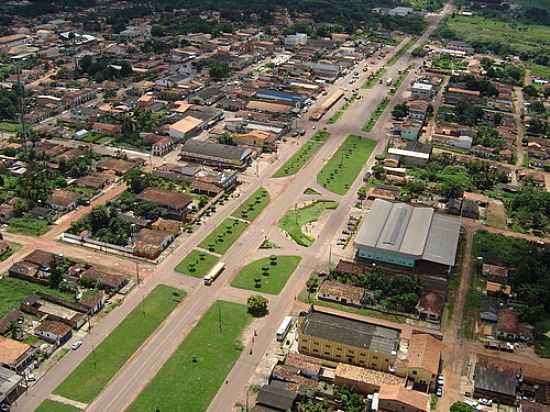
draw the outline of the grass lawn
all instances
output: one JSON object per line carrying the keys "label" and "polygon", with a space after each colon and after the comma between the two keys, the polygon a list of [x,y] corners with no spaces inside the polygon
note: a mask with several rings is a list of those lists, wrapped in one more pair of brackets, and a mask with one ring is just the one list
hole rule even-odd
{"label": "grass lawn", "polygon": [[17,251],[21,248],[21,245],[17,243],[13,242],[9,242],[10,244],[10,249],[0,255],[0,261],[4,261],[14,254]]}
{"label": "grass lawn", "polygon": [[[205,411],[240,355],[243,347],[240,341],[240,336],[251,319],[245,305],[222,301],[218,301],[210,307],[208,311],[180,345],[176,351],[139,396],[127,410],[127,412],[175,411],[196,412]],[[220,331],[219,314],[221,314],[222,326]]]}
{"label": "grass lawn", "polygon": [[21,217],[17,218],[11,218],[8,222],[8,232],[13,233],[31,236],[39,236],[44,234],[49,230],[49,226],[46,220],[29,217]]}
{"label": "grass lawn", "polygon": [[337,202],[322,200],[313,202],[309,205],[302,208],[288,210],[284,217],[279,222],[279,227],[285,231],[299,245],[308,247],[314,243],[315,239],[302,231],[302,226],[308,223],[317,221],[323,212],[328,209],[334,209],[338,206]]}
{"label": "grass lawn", "polygon": [[316,299],[315,294],[311,294],[308,298],[308,294],[305,288],[298,296],[298,300],[302,301],[302,302],[330,308],[359,315],[373,317],[378,319],[382,319],[398,323],[406,323],[406,318],[401,316],[388,314],[370,309],[354,307],[332,302]]}
{"label": "grass lawn", "polygon": [[81,412],[81,410],[77,408],[70,405],[58,402],[52,400],[46,399],[34,412]]}
{"label": "grass lawn", "polygon": [[97,142],[99,144],[107,145],[111,143],[115,140],[115,138],[110,136],[103,136],[105,137],[101,137]]}
{"label": "grass lawn", "polygon": [[362,131],[367,132],[371,132],[374,127],[377,121],[380,117],[388,105],[390,101],[387,97],[384,97],[384,98],[379,104],[376,109],[371,115],[369,119],[365,125],[363,126]]}
{"label": "grass lawn", "polygon": [[243,289],[247,289],[272,294],[279,294],[285,285],[289,277],[294,271],[302,258],[295,256],[274,256],[273,258],[269,257],[257,260],[242,268],[239,273],[232,282],[231,286]]}
{"label": "grass lawn", "polygon": [[268,204],[270,201],[270,197],[268,192],[265,188],[261,187],[247,199],[232,215],[232,216],[240,218],[251,222],[255,220]]}
{"label": "grass lawn", "polygon": [[227,218],[215,229],[203,241],[199,246],[202,248],[218,254],[224,254],[240,236],[248,226],[248,224],[240,220],[231,218]]}
{"label": "grass lawn", "polygon": [[0,279],[0,317],[2,317],[11,310],[18,309],[25,298],[34,293],[41,292],[73,302],[75,297],[69,293],[65,293],[58,290],[49,288],[49,287],[6,276],[6,277]]}
{"label": "grass lawn", "polygon": [[4,122],[0,122],[0,130],[4,132],[11,133],[16,133],[19,129],[19,125],[16,123]]}
{"label": "grass lawn", "polygon": [[383,76],[386,71],[385,67],[380,67],[375,73],[370,75],[367,81],[363,84],[362,88],[364,89],[368,89],[373,87],[379,79]]}
{"label": "grass lawn", "polygon": [[394,96],[412,68],[415,66],[413,65],[412,65],[401,71],[393,86],[390,90],[389,94]]}
{"label": "grass lawn", "polygon": [[292,175],[298,172],[320,148],[326,141],[330,137],[330,133],[323,131],[319,131],[307,142],[282,166],[277,171],[272,177],[284,177]]}
{"label": "grass lawn", "polygon": [[396,63],[399,59],[401,57],[414,45],[416,41],[416,37],[413,37],[402,47],[394,53],[387,63],[387,66],[391,66]]}
{"label": "grass lawn", "polygon": [[307,188],[304,192],[305,195],[320,195],[320,193],[314,189],[312,188]]}
{"label": "grass lawn", "polygon": [[432,68],[443,70],[463,70],[467,69],[468,65],[467,61],[461,58],[454,57],[450,56],[440,56],[442,57],[437,57],[432,60],[431,65]]}
{"label": "grass lawn", "polygon": [[174,269],[178,272],[190,276],[201,278],[205,276],[219,260],[216,256],[210,254],[199,250],[192,250]]}
{"label": "grass lawn", "polygon": [[354,135],[350,135],[344,142],[333,156],[325,165],[317,176],[317,182],[326,189],[338,194],[343,195],[348,191],[362,169],[376,145],[375,141],[368,139],[364,139],[359,136]]}
{"label": "grass lawn", "polygon": [[159,285],[134,309],[114,331],[99,344],[96,348],[63,382],[53,393],[71,399],[86,403],[91,402],[101,391],[118,371],[143,343],[169,315],[182,299],[184,295],[183,291],[163,285]]}

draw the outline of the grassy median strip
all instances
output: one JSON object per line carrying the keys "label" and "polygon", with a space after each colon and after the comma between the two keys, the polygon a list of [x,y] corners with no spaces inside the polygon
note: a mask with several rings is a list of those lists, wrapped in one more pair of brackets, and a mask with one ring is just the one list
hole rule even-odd
{"label": "grassy median strip", "polygon": [[52,400],[46,399],[34,412],[81,412],[81,410],[71,405],[58,402]]}
{"label": "grassy median strip", "polygon": [[393,55],[387,62],[386,64],[387,66],[391,66],[397,62],[415,43],[417,39],[415,38],[417,37],[413,37],[402,47],[395,53]]}
{"label": "grassy median strip", "polygon": [[279,227],[285,231],[296,243],[302,246],[310,247],[316,239],[302,231],[302,227],[306,224],[317,221],[325,210],[334,209],[338,206],[338,202],[323,200],[319,200],[301,208],[290,209],[279,222]]}
{"label": "grassy median strip", "polygon": [[397,93],[397,91],[407,76],[409,72],[409,71],[415,66],[411,65],[404,70],[403,70],[399,73],[399,77],[396,80],[393,86],[390,90],[389,94],[393,96]]}
{"label": "grassy median strip", "polygon": [[226,219],[211,232],[206,239],[201,242],[199,246],[204,249],[221,255],[225,253],[247,228],[248,224],[240,220],[229,217]]}
{"label": "grassy median strip", "polygon": [[239,357],[243,347],[240,337],[251,318],[245,305],[217,300],[210,308],[144,390],[126,411],[129,412],[174,411],[199,412],[205,411]]}
{"label": "grassy median strip", "polygon": [[329,124],[333,124],[337,122],[352,103],[356,100],[357,96],[354,92],[351,97],[347,99],[340,109],[332,116],[328,119],[327,123]]}
{"label": "grassy median strip", "polygon": [[326,131],[319,131],[307,142],[282,166],[277,171],[272,177],[286,177],[297,173],[322,146],[326,142],[330,136],[330,133]]}
{"label": "grassy median strip", "polygon": [[384,98],[379,104],[376,109],[371,115],[369,119],[365,125],[363,126],[362,131],[367,132],[371,132],[374,127],[377,121],[384,111],[390,102],[390,98],[385,97]]}
{"label": "grassy median strip", "polygon": [[98,395],[111,379],[132,355],[169,315],[182,299],[184,295],[184,291],[163,285],[159,285],[112,331],[63,382],[53,393],[67,398],[89,404]]}
{"label": "grassy median strip", "polygon": [[219,258],[218,257],[200,250],[193,250],[176,266],[175,271],[190,276],[201,278],[205,276],[214,266],[218,262]]}
{"label": "grassy median strip", "polygon": [[288,279],[294,271],[302,258],[295,256],[278,256],[274,255],[272,256],[257,260],[249,264],[242,269],[232,282],[231,286],[243,289],[253,290],[266,293],[275,294],[279,294],[284,287]]}
{"label": "grassy median strip", "polygon": [[268,192],[265,188],[261,187],[247,199],[232,215],[232,216],[246,220],[251,222],[255,220],[268,204],[270,200],[270,197]]}
{"label": "grassy median strip", "polygon": [[343,195],[348,191],[362,169],[376,145],[375,141],[350,134],[337,151],[321,170],[317,176],[317,182],[326,189],[338,194]]}
{"label": "grassy median strip", "polygon": [[381,67],[374,73],[370,75],[369,76],[367,80],[363,85],[362,88],[364,89],[368,89],[373,87],[380,78],[384,75],[386,71],[385,67]]}

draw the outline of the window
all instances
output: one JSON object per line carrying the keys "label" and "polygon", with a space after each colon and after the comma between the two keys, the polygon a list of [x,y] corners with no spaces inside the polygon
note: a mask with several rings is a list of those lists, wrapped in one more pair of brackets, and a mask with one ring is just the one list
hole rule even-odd
{"label": "window", "polygon": [[325,351],[324,354],[326,355],[330,355],[330,352],[329,351]]}
{"label": "window", "polygon": [[362,352],[361,351],[360,356],[366,356],[366,353]]}
{"label": "window", "polygon": [[416,369],[415,371],[414,369],[412,372],[413,375],[416,375],[417,373]]}
{"label": "window", "polygon": [[317,341],[312,342],[315,343],[313,344],[319,346],[319,342]]}
{"label": "window", "polygon": [[319,352],[318,349],[313,349],[313,352],[318,353]]}
{"label": "window", "polygon": [[378,360],[378,357],[377,356],[373,356],[373,360]]}

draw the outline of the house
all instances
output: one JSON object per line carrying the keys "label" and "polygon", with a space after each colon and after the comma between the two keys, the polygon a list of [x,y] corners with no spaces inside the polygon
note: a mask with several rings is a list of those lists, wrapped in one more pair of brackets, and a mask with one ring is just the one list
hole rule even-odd
{"label": "house", "polygon": [[464,103],[477,104],[481,103],[483,99],[481,95],[480,91],[474,90],[470,90],[457,87],[448,87],[448,88],[445,94],[445,102],[452,105],[455,105],[462,102]]}
{"label": "house", "polygon": [[187,116],[175,123],[169,126],[169,135],[179,141],[187,139],[194,135],[199,133],[203,124],[203,120],[191,116]]}
{"label": "house", "polygon": [[171,233],[175,236],[179,235],[183,227],[183,225],[181,221],[162,218],[163,217],[159,217],[155,222],[151,224],[151,228],[155,230],[163,231]]}
{"label": "house", "polygon": [[430,410],[429,403],[429,395],[418,391],[408,389],[402,386],[396,385],[385,385],[387,384],[381,386],[379,393],[378,391],[379,409],[386,412],[427,412]]}
{"label": "house", "polygon": [[396,157],[401,165],[419,166],[423,166],[429,161],[431,154],[432,146],[428,144],[422,144],[414,142],[416,144],[408,145],[406,149],[401,149],[393,147],[389,148],[387,152],[390,157]]}
{"label": "house", "polygon": [[50,195],[47,200],[47,204],[53,209],[60,212],[66,213],[73,210],[77,208],[80,197],[79,193],[67,190],[61,189],[55,189]]}
{"label": "house", "polygon": [[424,123],[427,116],[428,110],[430,105],[427,101],[423,100],[413,100],[408,102],[407,101],[408,111],[409,115],[411,119]]}
{"label": "house", "polygon": [[384,262],[406,267],[415,267],[417,261],[426,261],[450,267],[454,267],[461,225],[459,220],[451,216],[436,214],[433,208],[421,207],[416,207],[403,203],[394,203],[379,199],[375,199],[369,213],[365,217],[358,231],[355,241],[355,245],[358,258]]}
{"label": "house", "polygon": [[180,220],[180,221],[184,219],[194,198],[186,194],[162,189],[154,187],[149,187],[144,189],[141,193],[137,195],[137,199],[154,204],[162,208],[161,212],[163,216]]}
{"label": "house", "polygon": [[260,148],[264,151],[272,151],[276,148],[275,143],[277,136],[276,134],[271,132],[258,130],[253,130],[247,133],[237,134],[233,134],[232,137],[233,142],[242,145],[252,146]]}
{"label": "house", "polygon": [[123,288],[128,282],[128,279],[122,276],[110,274],[99,270],[91,266],[80,274],[80,280],[83,284],[91,286],[97,289],[101,289],[112,292],[116,292]]}
{"label": "house", "polygon": [[195,165],[183,165],[171,164],[167,163],[169,164],[164,164],[154,169],[153,174],[175,182],[182,183],[191,183],[195,178],[201,169],[201,166]]}
{"label": "house", "polygon": [[99,291],[99,292],[91,294],[85,297],[80,299],[79,303],[87,309],[88,314],[92,315],[98,312],[102,309],[104,305],[106,300],[106,296],[103,291]]}
{"label": "house", "polygon": [[414,100],[420,100],[431,101],[435,94],[434,86],[430,84],[418,82],[415,82],[411,89],[411,98]]}
{"label": "house", "polygon": [[189,140],[182,145],[181,156],[182,160],[190,161],[202,164],[210,165],[214,167],[223,167],[242,169],[247,167],[252,158],[253,152],[250,148],[244,148],[216,143],[211,143],[193,140]]}
{"label": "house", "polygon": [[83,176],[79,178],[75,181],[75,185],[96,190],[100,190],[106,187],[111,184],[113,180],[111,175],[110,177],[107,173],[99,173],[91,175]]}
{"label": "house", "polygon": [[474,373],[474,390],[473,394],[475,398],[482,398],[491,399],[495,402],[511,406],[515,405],[518,386],[518,380],[516,376],[516,371],[500,366],[490,364],[478,359]]}
{"label": "house", "polygon": [[321,284],[317,293],[318,299],[340,303],[346,305],[357,306],[361,306],[365,290],[362,288],[331,281],[326,281]]}
{"label": "house", "polygon": [[482,266],[482,275],[489,281],[501,284],[507,284],[509,276],[509,269],[501,266],[484,263]]}
{"label": "house", "polygon": [[496,323],[498,320],[498,304],[491,300],[486,298],[482,298],[480,302],[480,319],[487,322]]}
{"label": "house", "polygon": [[174,139],[170,137],[164,136],[158,139],[151,144],[151,151],[154,156],[164,156],[174,149],[175,143]]}
{"label": "house", "polygon": [[139,232],[136,238],[134,249],[134,254],[137,256],[144,257],[148,259],[156,259],[168,246],[174,239],[174,235],[168,232],[144,228],[139,231]]}
{"label": "house", "polygon": [[285,412],[291,410],[296,402],[297,394],[277,385],[274,382],[267,385],[263,385],[259,391],[256,400],[256,405],[264,406],[270,408],[266,410]]}
{"label": "house", "polygon": [[211,86],[202,89],[189,98],[189,103],[204,106],[210,106],[214,104],[220,100],[225,96],[225,93],[220,86]]}
{"label": "house", "polygon": [[22,373],[27,367],[31,365],[35,351],[33,347],[25,343],[14,340],[6,337],[0,336],[0,366],[7,368],[18,373]]}
{"label": "house", "polygon": [[445,298],[443,294],[435,290],[424,289],[422,292],[418,303],[416,307],[417,312],[420,319],[425,321],[439,323],[441,320],[445,305]]}
{"label": "house", "polygon": [[423,391],[430,391],[434,389],[436,384],[436,380],[440,370],[441,356],[443,349],[443,344],[441,340],[429,334],[423,333],[413,334],[409,341],[408,350],[405,358],[397,360],[395,366],[395,374],[414,382],[415,386],[419,388]]}
{"label": "house", "polygon": [[479,206],[474,202],[470,200],[464,199],[450,199],[447,203],[447,211],[449,214],[474,219],[479,219]]}
{"label": "house", "polygon": [[298,349],[300,353],[336,362],[342,362],[387,372],[394,362],[400,334],[400,330],[389,328],[385,326],[354,319],[346,315],[319,308],[313,307],[304,318],[298,327]]}
{"label": "house", "polygon": [[56,346],[60,346],[69,340],[72,336],[72,328],[66,324],[62,322],[55,320],[45,320],[38,325],[34,330],[35,335],[36,335],[51,343],[55,344]]}
{"label": "house", "polygon": [[145,162],[141,159],[134,159],[128,160],[113,158],[107,158],[102,160],[101,160],[96,164],[96,168],[101,171],[112,171],[120,176],[125,174],[131,170],[140,166]]}
{"label": "house", "polygon": [[92,125],[92,130],[95,132],[111,136],[115,136],[120,134],[122,130],[120,125],[116,124],[98,122],[94,122]]}
{"label": "house", "polygon": [[417,141],[420,135],[422,128],[422,124],[417,121],[405,121],[400,124],[398,128],[401,138],[411,141]]}
{"label": "house", "polygon": [[291,48],[291,49],[295,48],[299,46],[303,46],[307,45],[308,35],[304,33],[297,33],[295,34],[291,34],[286,36],[284,46],[285,44],[285,48]]}
{"label": "house", "polygon": [[340,386],[346,386],[354,391],[367,395],[379,391],[381,386],[385,384],[390,385],[405,386],[405,379],[402,378],[389,373],[374,370],[342,363],[338,363],[334,372],[334,384]]}
{"label": "house", "polygon": [[23,382],[24,378],[15,372],[7,368],[0,366],[0,405],[9,405],[15,401],[21,394],[24,390]]}
{"label": "house", "polygon": [[517,313],[508,309],[501,309],[498,313],[498,317],[495,334],[498,339],[509,341],[523,341],[527,342],[532,340],[533,336],[533,328],[530,326],[521,322]]}
{"label": "house", "polygon": [[510,297],[512,293],[512,289],[510,285],[506,285],[504,284],[487,281],[485,289],[485,293],[489,296],[497,297],[506,299]]}

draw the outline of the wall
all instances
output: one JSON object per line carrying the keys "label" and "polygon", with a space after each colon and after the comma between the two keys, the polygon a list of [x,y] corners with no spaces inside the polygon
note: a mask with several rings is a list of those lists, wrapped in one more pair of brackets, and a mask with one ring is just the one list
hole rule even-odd
{"label": "wall", "polygon": [[415,259],[411,257],[400,254],[387,252],[381,250],[369,248],[359,245],[357,247],[357,252],[359,257],[369,259],[375,260],[407,267],[415,267]]}

